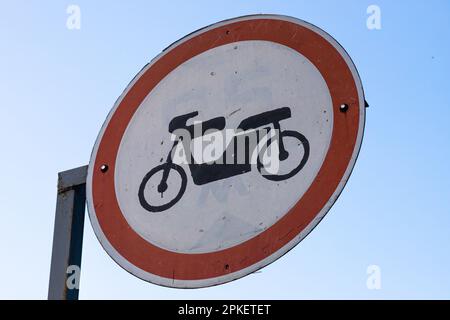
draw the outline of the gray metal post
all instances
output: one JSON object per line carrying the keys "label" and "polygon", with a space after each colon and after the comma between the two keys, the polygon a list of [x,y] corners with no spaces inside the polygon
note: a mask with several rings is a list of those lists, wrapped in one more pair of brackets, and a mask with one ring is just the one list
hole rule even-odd
{"label": "gray metal post", "polygon": [[78,277],[81,269],[81,261],[85,210],[86,198],[86,186],[87,166],[81,167],[58,173],[58,185],[56,211],[55,218],[52,253],[48,297],[49,300],[77,300],[79,291],[78,287],[68,286],[67,281],[71,273],[67,268],[78,268]]}

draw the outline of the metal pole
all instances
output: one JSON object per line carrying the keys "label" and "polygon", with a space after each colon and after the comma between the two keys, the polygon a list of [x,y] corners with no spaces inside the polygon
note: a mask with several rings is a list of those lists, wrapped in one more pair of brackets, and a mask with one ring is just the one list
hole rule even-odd
{"label": "metal pole", "polygon": [[86,179],[88,166],[81,167],[58,173],[58,185],[56,211],[55,218],[52,253],[48,297],[49,300],[77,300],[79,292],[78,286],[81,267],[82,245],[86,198]]}

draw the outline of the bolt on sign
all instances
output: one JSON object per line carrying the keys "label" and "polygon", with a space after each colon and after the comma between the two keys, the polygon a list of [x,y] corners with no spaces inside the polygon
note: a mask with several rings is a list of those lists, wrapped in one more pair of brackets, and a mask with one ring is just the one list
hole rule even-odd
{"label": "bolt on sign", "polygon": [[122,267],[137,277],[159,285],[181,288],[194,288],[221,284],[245,276],[275,261],[305,238],[326,214],[341,192],[354,166],[362,140],[365,117],[365,102],[362,85],[355,66],[346,52],[332,37],[317,27],[292,17],[272,15],[253,15],[226,20],[194,32],[174,43],[142,69],[119,98],[102,127],[93,150],[88,170],[87,191],[89,216],[98,239],[109,255]]}

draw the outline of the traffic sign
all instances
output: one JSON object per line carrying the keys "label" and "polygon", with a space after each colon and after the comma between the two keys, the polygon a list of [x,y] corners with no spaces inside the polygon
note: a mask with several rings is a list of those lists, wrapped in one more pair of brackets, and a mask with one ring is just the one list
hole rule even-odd
{"label": "traffic sign", "polygon": [[362,140],[365,116],[365,102],[362,85],[356,69],[347,53],[331,36],[313,25],[291,17],[272,15],[253,15],[223,21],[192,33],[171,45],[140,71],[117,101],[101,129],[93,150],[88,170],[87,191],[89,215],[96,235],[107,253],[122,267],[139,278],[164,286],[184,288],[202,287],[220,284],[245,276],[276,260],[300,242],[322,219],[340,194],[354,166]]}

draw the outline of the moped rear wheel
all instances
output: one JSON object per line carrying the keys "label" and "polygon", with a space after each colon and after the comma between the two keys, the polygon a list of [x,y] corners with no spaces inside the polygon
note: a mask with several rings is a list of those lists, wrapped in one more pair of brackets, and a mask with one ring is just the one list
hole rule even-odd
{"label": "moped rear wheel", "polygon": [[[180,200],[184,193],[186,189],[187,183],[187,175],[182,167],[173,163],[164,163],[154,168],[147,173],[144,177],[140,185],[138,195],[141,206],[148,211],[153,212],[161,212],[166,210],[170,208],[174,205]],[[152,204],[147,201],[146,195],[145,191],[148,183],[153,176],[159,172],[163,173],[165,169],[166,170],[172,170],[178,173],[181,179],[181,183],[178,191],[173,199],[165,203],[161,204]],[[153,192],[159,189],[153,186]],[[170,184],[166,187],[170,188]]]}
{"label": "moped rear wheel", "polygon": [[[270,174],[263,172],[265,169],[263,164],[260,159],[270,146],[277,139],[271,139],[268,141],[266,149],[261,151],[257,159],[257,168],[263,177],[269,180],[274,181],[281,181],[286,180],[296,175],[305,165],[309,157],[310,149],[309,142],[304,135],[296,131],[285,130],[280,132],[280,136],[279,139],[285,139],[288,137],[296,139],[297,141],[296,145],[301,148],[303,148],[303,156],[299,160],[297,165],[291,170],[286,173],[282,174]],[[293,150],[286,150],[288,153]],[[284,145],[286,145],[285,140],[283,140]],[[284,159],[284,161],[288,159]]]}

